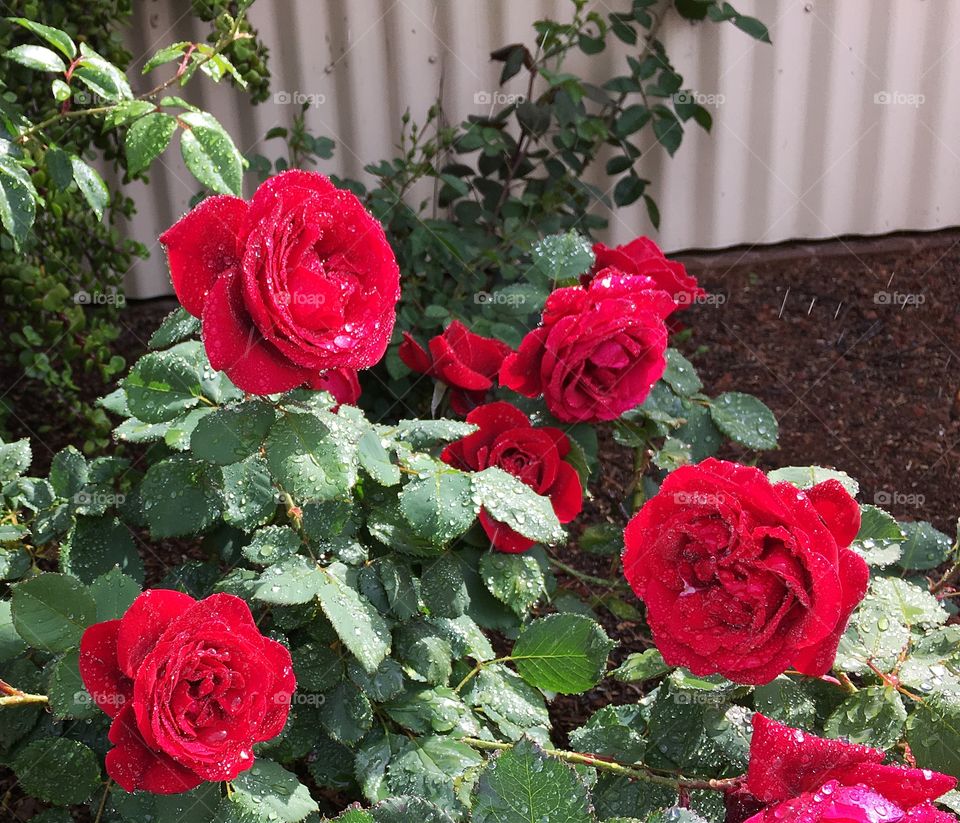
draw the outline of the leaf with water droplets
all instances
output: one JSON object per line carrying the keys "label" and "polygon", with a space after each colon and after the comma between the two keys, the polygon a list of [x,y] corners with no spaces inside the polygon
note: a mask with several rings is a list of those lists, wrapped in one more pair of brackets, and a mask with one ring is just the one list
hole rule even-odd
{"label": "leaf with water droplets", "polygon": [[555,513],[549,498],[540,495],[516,477],[497,467],[490,467],[472,475],[472,490],[474,502],[482,506],[493,519],[506,525],[530,540],[551,545],[564,542],[566,534]]}
{"label": "leaf with water droplets", "polygon": [[546,586],[542,570],[534,557],[529,554],[514,554],[495,552],[487,552],[480,557],[479,572],[487,589],[499,600],[510,607],[519,616],[523,617],[534,603],[546,594]]}
{"label": "leaf with water droplets", "polygon": [[264,445],[268,467],[276,482],[297,500],[330,499],[344,496],[356,482],[357,473],[349,442],[341,438],[314,414],[287,412],[271,428]]}
{"label": "leaf with water droplets", "polygon": [[182,307],[178,307],[167,316],[149,339],[148,345],[150,349],[164,349],[195,336],[200,332],[201,326],[199,318],[194,317],[186,312]]}
{"label": "leaf with water droplets", "polygon": [[222,516],[225,522],[242,530],[248,531],[266,523],[273,517],[277,507],[277,493],[265,462],[260,455],[254,455],[244,460],[222,468],[225,508]]}
{"label": "leaf with water droplets", "polygon": [[122,617],[141,591],[140,584],[135,580],[122,573],[119,568],[115,567],[108,572],[96,578],[89,586],[90,593],[96,603],[97,611],[97,623]]}
{"label": "leaf with water droplets", "polygon": [[585,273],[593,266],[595,259],[590,242],[579,233],[572,231],[550,235],[537,242],[531,250],[532,266],[528,274],[531,280],[550,288],[556,285],[573,285],[581,274]]}
{"label": "leaf with water droplets", "polygon": [[845,739],[852,743],[862,744],[881,749],[889,749],[900,740],[907,715],[902,699],[896,690],[891,687],[882,685],[863,688],[851,695],[827,718],[824,728],[826,736]]}
{"label": "leaf with water droplets", "polygon": [[791,466],[773,470],[768,473],[768,479],[773,483],[788,482],[802,489],[807,489],[829,479],[837,480],[851,496],[855,497],[859,492],[859,483],[847,474],[841,471],[817,466]]}
{"label": "leaf with water droplets", "polygon": [[861,505],[861,527],[851,547],[855,551],[870,565],[887,566],[897,561],[901,555],[901,548],[905,535],[895,519],[885,511],[873,505]]}
{"label": "leaf with water droplets", "polygon": [[26,239],[35,219],[37,193],[27,172],[10,156],[0,154],[0,222],[13,239],[15,249],[19,249],[21,245]]}
{"label": "leaf with water droplets", "polygon": [[550,718],[542,694],[513,671],[500,663],[485,666],[471,683],[469,688],[463,695],[465,701],[494,723],[503,736],[511,740],[517,740],[526,735],[545,743],[549,743]]}
{"label": "leaf with water droplets", "polygon": [[32,453],[29,439],[25,438],[11,443],[0,443],[0,483],[4,484],[19,477],[29,468],[32,458]]}
{"label": "leaf with water droplets", "polygon": [[254,820],[279,821],[283,823],[298,823],[309,814],[318,810],[318,805],[311,797],[307,788],[299,782],[296,776],[273,761],[258,758],[250,769],[242,772],[232,783],[233,790],[230,797],[223,802],[253,815]]}
{"label": "leaf with water droplets", "polygon": [[141,486],[143,508],[153,537],[169,537],[193,534],[204,531],[213,525],[220,517],[223,507],[222,474],[218,467],[184,456],[177,456],[156,463],[148,469]]}
{"label": "leaf with water droplets", "polygon": [[777,446],[778,432],[778,423],[772,411],[756,397],[738,392],[726,392],[714,398],[710,406],[710,411],[713,421],[721,432],[735,442],[755,450],[773,449]]}
{"label": "leaf with water droplets", "polygon": [[130,531],[117,518],[103,517],[80,517],[66,544],[60,546],[60,558],[62,570],[89,584],[96,578],[116,568],[138,581],[142,581],[144,577],[144,567]]}
{"label": "leaf with water droplets", "polygon": [[534,621],[522,631],[510,656],[524,680],[538,688],[568,694],[576,694],[590,689],[600,681],[605,673],[609,652],[615,646],[598,623],[582,615],[572,614],[554,614]]}
{"label": "leaf with water droplets", "polygon": [[182,356],[179,350],[171,349],[160,352],[151,352],[139,359],[123,382],[128,407],[133,416],[147,423],[159,423],[170,421],[197,405],[203,392],[202,375],[198,367]]}
{"label": "leaf with water droplets", "polygon": [[[483,763],[481,756],[468,746],[450,737],[432,735],[403,740],[389,763],[385,782],[392,795],[414,795],[433,803],[445,810],[459,815],[464,806],[457,796],[456,787],[465,772]],[[397,818],[404,821],[418,819],[409,817]]]}
{"label": "leaf with water droplets", "polygon": [[14,586],[11,603],[13,623],[22,639],[31,647],[52,652],[61,652],[78,646],[83,631],[96,620],[96,605],[87,588],[77,579],[65,574],[45,573]]}
{"label": "leaf with water droplets", "polygon": [[70,161],[74,180],[77,184],[78,188],[95,214],[98,220],[102,220],[104,211],[109,201],[109,192],[100,174],[80,158],[76,156],[71,156]]}
{"label": "leaf with water droplets", "polygon": [[523,739],[512,748],[493,757],[480,777],[475,791],[472,820],[476,823],[530,823],[534,821],[548,821],[552,823],[590,823],[593,819],[588,789],[573,767],[549,756],[534,742]]}
{"label": "leaf with water droplets", "polygon": [[689,397],[701,391],[703,385],[692,364],[676,349],[668,348],[665,353],[667,365],[662,378],[673,390],[677,394],[684,397]]}
{"label": "leaf with water droplets", "polygon": [[317,593],[324,613],[330,621],[342,641],[367,672],[374,673],[384,658],[390,653],[391,637],[388,624],[367,599],[338,575],[349,575],[345,566],[335,564],[323,571]]}
{"label": "leaf with water droplets", "polygon": [[276,412],[270,404],[256,400],[217,409],[197,423],[190,438],[190,447],[197,458],[221,465],[228,465],[244,459],[256,453],[276,417]]}
{"label": "leaf with water droplets", "polygon": [[432,476],[410,482],[404,486],[399,496],[400,509],[410,524],[415,534],[439,545],[444,545],[464,533],[473,524],[480,507],[473,501],[471,475],[451,470],[436,473]]}
{"label": "leaf with water droplets", "polygon": [[203,184],[214,191],[223,194],[242,195],[243,159],[229,135],[220,123],[210,113],[189,111],[179,114],[179,120],[185,125],[181,137],[181,151],[185,164],[192,174]]}
{"label": "leaf with water droplets", "polygon": [[906,522],[901,525],[906,538],[901,547],[902,551],[898,565],[907,570],[927,570],[935,568],[945,562],[950,554],[953,542],[949,536],[939,531],[928,522]]}
{"label": "leaf with water droplets", "polygon": [[942,772],[960,777],[960,695],[935,694],[924,697],[923,702],[916,704],[906,723],[906,738],[918,767]]}
{"label": "leaf with water droplets", "polygon": [[32,741],[18,751],[12,765],[22,789],[33,796],[57,805],[72,805],[84,802],[99,784],[100,768],[97,757],[89,747],[78,741],[65,738],[47,738]]}

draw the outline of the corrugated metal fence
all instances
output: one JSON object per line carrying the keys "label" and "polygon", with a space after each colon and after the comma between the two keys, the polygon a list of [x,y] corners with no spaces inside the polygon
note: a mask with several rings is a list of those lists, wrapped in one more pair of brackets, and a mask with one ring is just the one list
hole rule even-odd
{"label": "corrugated metal fence", "polygon": [[[713,247],[960,225],[960,109],[951,90],[960,76],[960,3],[943,0],[737,0],[738,10],[760,17],[769,25],[774,46],[758,43],[729,25],[689,24],[674,15],[659,32],[687,86],[701,94],[715,117],[712,135],[691,125],[675,158],[651,151],[645,172],[653,180],[662,215],[661,232],[653,231],[641,206],[610,214],[612,239],[620,242],[641,233],[653,234],[667,250]],[[288,125],[303,99],[312,101],[307,120],[312,133],[336,139],[336,154],[322,170],[362,177],[362,165],[391,156],[404,108],[420,119],[440,92],[451,120],[486,109],[501,67],[489,61],[489,51],[509,42],[533,42],[532,21],[544,16],[569,17],[568,0],[259,0],[251,15],[270,51],[273,99],[254,108],[232,90],[197,79],[190,99],[216,113],[244,151],[254,149],[270,126]],[[148,245],[185,210],[197,187],[172,148],[153,173],[151,186],[130,186],[140,211],[130,228],[133,235]],[[175,40],[203,38],[203,31],[190,15],[188,0],[139,0],[129,41],[136,56]],[[128,276],[128,296],[141,298],[169,292],[162,254],[156,253]],[[623,52],[610,50],[589,60],[589,76],[601,80],[621,71]],[[628,3],[597,1],[594,7],[604,12]]]}

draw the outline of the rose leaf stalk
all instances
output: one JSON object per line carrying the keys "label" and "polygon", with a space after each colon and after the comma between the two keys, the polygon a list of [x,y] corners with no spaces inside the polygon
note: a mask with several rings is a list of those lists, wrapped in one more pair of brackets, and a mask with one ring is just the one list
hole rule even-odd
{"label": "rose leaf stalk", "polygon": [[0,679],[0,706],[14,706],[36,704],[45,704],[49,702],[48,695],[33,694],[27,693],[9,684]]}
{"label": "rose leaf stalk", "polygon": [[[589,766],[628,778],[640,780],[678,790],[709,790],[727,792],[735,790],[744,781],[744,776],[718,779],[684,777],[679,775],[673,776],[658,773],[649,768],[635,765],[630,766],[590,754],[547,748],[543,751],[548,755],[572,764]],[[514,744],[490,741],[464,736],[460,741],[476,749],[488,751],[504,751],[512,749]]]}

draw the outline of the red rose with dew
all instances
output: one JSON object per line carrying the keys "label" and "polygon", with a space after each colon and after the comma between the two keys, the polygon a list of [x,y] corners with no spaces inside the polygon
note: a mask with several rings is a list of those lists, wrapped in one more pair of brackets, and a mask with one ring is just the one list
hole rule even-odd
{"label": "red rose with dew", "polygon": [[[480,471],[494,465],[518,478],[539,494],[550,498],[555,514],[561,523],[571,522],[582,509],[582,488],[578,472],[564,459],[571,449],[569,439],[561,430],[551,427],[534,427],[524,413],[507,402],[500,401],[477,407],[467,415],[466,421],[480,427],[477,431],[448,445],[440,455],[443,461],[463,471]],[[492,517],[484,510],[480,511],[479,520],[495,549],[509,553],[521,553],[532,547],[535,543]]]}
{"label": "red rose with dew", "polygon": [[253,744],[276,737],[285,724],[296,683],[288,648],[260,633],[244,600],[229,594],[215,594],[200,601],[178,591],[155,589],[143,592],[120,619],[95,624],[86,629],[80,641],[79,674],[96,704],[113,719],[108,738],[115,745],[106,755],[107,774],[127,791],[144,790],[161,795],[188,791],[204,781],[231,780],[254,763]]}
{"label": "red rose with dew", "polygon": [[403,333],[404,340],[399,347],[398,353],[401,360],[413,371],[431,376],[451,388],[450,398],[451,408],[456,414],[465,415],[484,401],[496,378],[505,357],[513,350],[501,341],[475,334],[455,319],[441,334],[433,337],[429,342],[427,351],[407,332]]}
{"label": "red rose with dew", "polygon": [[836,480],[828,480],[804,491],[788,483],[771,483],[759,469],[710,458],[695,466],[682,466],[667,476],[660,489],[629,522],[625,531],[624,571],[633,590],[644,601],[654,640],[669,665],[685,666],[698,675],[719,674],[741,684],[764,684],[789,668],[817,677],[830,670],[849,616],[865,594],[869,574],[864,560],[848,548],[860,528],[859,506]]}
{"label": "red rose with dew", "polygon": [[595,260],[594,266],[586,277],[591,278],[604,269],[610,267],[617,269],[627,274],[648,278],[651,288],[662,290],[670,294],[679,307],[688,306],[707,293],[698,284],[696,278],[686,272],[685,266],[681,262],[669,260],[655,242],[649,238],[641,236],[628,243],[611,248],[601,243],[594,244],[593,249]]}
{"label": "red rose with dew", "polygon": [[936,808],[932,801],[956,787],[957,778],[932,771],[882,763],[885,754],[880,750],[839,740],[816,737],[756,713],[754,717],[746,786],[731,797],[733,808],[744,807],[744,799],[763,808],[748,819],[751,823],[922,823],[956,823],[956,817]]}
{"label": "red rose with dew", "polygon": [[642,403],[666,367],[665,353],[669,334],[664,321],[677,306],[668,293],[651,288],[647,278],[626,275],[614,269],[604,269],[585,287],[568,287],[555,290],[546,301],[540,326],[526,335],[517,351],[506,358],[500,372],[500,383],[527,397],[542,395],[552,416],[567,422],[594,422],[614,419]]}
{"label": "red rose with dew", "polygon": [[162,235],[176,295],[185,310],[202,319],[202,337],[211,366],[224,371],[239,388],[256,395],[280,392],[308,383],[324,371],[371,367],[382,357],[392,332],[399,293],[399,269],[382,228],[351,192],[339,189],[320,173],[290,170],[265,181],[249,201],[224,195],[207,198]]}

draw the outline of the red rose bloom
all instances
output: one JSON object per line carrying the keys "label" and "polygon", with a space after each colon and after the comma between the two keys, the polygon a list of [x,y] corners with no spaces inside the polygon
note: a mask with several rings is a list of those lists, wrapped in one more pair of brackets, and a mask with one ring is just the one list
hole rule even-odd
{"label": "red rose bloom", "polygon": [[[480,427],[477,431],[447,446],[440,455],[443,461],[463,471],[479,471],[494,465],[517,477],[539,494],[550,498],[554,511],[561,523],[567,523],[579,514],[582,507],[582,487],[576,470],[564,460],[570,449],[569,439],[561,430],[551,427],[533,427],[524,413],[508,403],[500,401],[478,407],[467,415],[466,421]],[[508,526],[493,519],[485,510],[481,510],[479,520],[494,547],[503,552],[522,553],[534,545],[534,541],[524,537]]]}
{"label": "red rose bloom", "polygon": [[451,387],[451,407],[456,414],[465,415],[486,399],[487,392],[491,389],[504,359],[512,350],[504,342],[472,333],[460,321],[454,320],[441,334],[434,337],[428,343],[429,351],[423,349],[409,333],[403,332],[404,339],[399,348],[398,353],[401,360],[413,371],[431,376]]}
{"label": "red rose bloom", "polygon": [[295,685],[290,653],[283,645],[259,633],[246,602],[232,595],[217,593],[199,602],[178,591],[155,589],[140,594],[121,619],[94,624],[85,631],[80,643],[79,672],[95,703],[113,719],[108,739],[115,745],[106,755],[107,774],[127,791],[141,789],[162,795],[186,791],[205,781],[231,780],[253,764],[252,744],[274,738],[284,727]]}
{"label": "red rose bloom", "polygon": [[214,196],[203,201],[159,238],[166,247],[173,284],[178,299],[189,313],[202,318],[204,343],[211,366],[225,372],[240,389],[257,394],[282,392],[308,382],[319,373],[334,369],[370,367],[382,357],[392,332],[399,293],[399,269],[382,228],[351,192],[338,189],[322,174],[293,170],[275,176],[259,187],[250,203],[233,196]]}
{"label": "red rose bloom", "polygon": [[653,385],[666,369],[665,351],[669,337],[664,320],[677,306],[666,292],[651,289],[647,278],[628,276],[613,269],[604,269],[585,287],[569,287],[556,290],[547,298],[540,326],[525,336],[518,351],[506,357],[500,372],[500,383],[524,395],[532,397],[542,394],[549,410],[558,419],[569,422],[612,420],[643,402]]}
{"label": "red rose bloom", "polygon": [[361,388],[356,370],[344,368],[325,372],[309,380],[308,384],[313,389],[326,391],[333,395],[339,404],[355,405],[361,396]]}
{"label": "red rose bloom", "polygon": [[860,528],[859,506],[836,480],[828,480],[804,491],[788,483],[773,484],[756,468],[710,458],[695,466],[684,466],[669,474],[660,489],[629,522],[625,532],[624,570],[630,585],[647,606],[647,617],[655,641],[668,664],[686,666],[698,675],[718,673],[740,684],[765,684],[790,667],[815,677],[829,671],[849,616],[865,594],[869,574],[865,562],[848,547]]}
{"label": "red rose bloom", "polygon": [[745,792],[758,802],[768,805],[749,819],[752,823],[897,823],[957,823],[954,816],[938,810],[931,801],[953,789],[958,781],[954,777],[930,771],[883,764],[884,753],[879,750],[838,740],[815,737],[757,714],[754,718],[748,773]]}
{"label": "red rose bloom", "polygon": [[689,306],[699,297],[707,293],[698,286],[696,278],[688,274],[682,262],[668,260],[654,241],[646,237],[639,237],[629,243],[612,248],[598,242],[594,246],[595,264],[588,277],[592,277],[607,267],[615,268],[627,274],[646,277],[650,282],[650,287],[668,292],[679,306]]}

